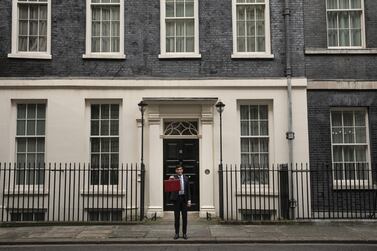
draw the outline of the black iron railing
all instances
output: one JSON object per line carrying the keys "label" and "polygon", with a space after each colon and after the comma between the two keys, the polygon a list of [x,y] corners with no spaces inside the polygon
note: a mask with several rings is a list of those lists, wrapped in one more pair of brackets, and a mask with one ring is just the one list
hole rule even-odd
{"label": "black iron railing", "polygon": [[361,166],[354,165],[355,169],[349,166],[339,166],[335,167],[330,164],[313,165],[305,164],[275,164],[270,166],[252,165],[224,165],[219,171],[219,183],[223,186],[219,190],[219,199],[223,204],[220,208],[219,214],[224,221],[268,221],[291,220],[336,219],[377,219],[377,167],[373,168],[367,165]]}
{"label": "black iron railing", "polygon": [[138,221],[143,220],[144,214],[144,182],[144,168],[137,164],[123,164],[119,166],[107,168],[91,165],[87,163],[54,163],[34,164],[0,163],[0,222],[29,221],[66,222],[107,221]]}

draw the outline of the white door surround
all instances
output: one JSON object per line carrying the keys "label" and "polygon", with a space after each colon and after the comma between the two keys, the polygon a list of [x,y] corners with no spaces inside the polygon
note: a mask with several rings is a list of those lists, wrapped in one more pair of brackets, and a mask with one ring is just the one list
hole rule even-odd
{"label": "white door surround", "polygon": [[147,133],[146,142],[147,148],[146,191],[148,194],[146,203],[148,216],[154,215],[156,212],[158,217],[163,217],[164,213],[163,208],[163,139],[171,136],[164,136],[164,121],[178,120],[194,121],[198,121],[198,126],[199,132],[197,136],[187,136],[181,135],[180,138],[191,137],[199,138],[199,168],[200,178],[199,182],[200,186],[200,206],[199,213],[201,217],[205,217],[207,213],[215,214],[215,196],[216,196],[214,184],[215,171],[214,166],[214,130],[213,126],[214,106],[218,99],[216,98],[193,98],[142,98],[148,104],[145,127]]}

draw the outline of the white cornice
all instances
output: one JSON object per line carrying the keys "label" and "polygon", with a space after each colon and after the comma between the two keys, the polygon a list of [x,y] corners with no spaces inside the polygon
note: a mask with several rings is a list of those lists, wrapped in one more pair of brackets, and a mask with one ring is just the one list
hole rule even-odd
{"label": "white cornice", "polygon": [[[186,89],[193,88],[197,89],[200,88],[206,89],[227,88],[279,88],[279,87],[284,88],[287,86],[287,82],[285,78],[264,79],[186,79],[188,80],[181,79],[177,80],[147,79],[84,79],[80,78],[66,79],[26,79],[4,78],[0,78],[0,89],[25,88],[40,88],[44,89],[48,88],[71,89],[111,89],[115,88],[124,89],[162,88],[179,88]],[[306,88],[307,84],[307,80],[304,78],[292,78],[292,87],[302,87]]]}

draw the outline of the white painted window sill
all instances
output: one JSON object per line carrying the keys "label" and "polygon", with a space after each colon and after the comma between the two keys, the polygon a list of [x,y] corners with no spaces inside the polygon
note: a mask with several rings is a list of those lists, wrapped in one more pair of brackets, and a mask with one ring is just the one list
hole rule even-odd
{"label": "white painted window sill", "polygon": [[305,50],[305,54],[312,55],[333,55],[352,54],[366,54],[364,55],[371,54],[377,54],[377,48],[338,48],[340,49],[334,48],[306,48]]}
{"label": "white painted window sill", "polygon": [[274,54],[266,53],[233,53],[231,56],[232,59],[272,59],[274,58]]}
{"label": "white painted window sill", "polygon": [[124,54],[107,54],[103,53],[99,54],[94,54],[95,53],[91,54],[85,54],[81,57],[84,59],[109,59],[109,60],[113,59],[117,59],[121,60],[126,59],[126,55]]}
{"label": "white painted window sill", "polygon": [[158,58],[161,59],[199,59],[201,58],[201,54],[193,53],[174,53],[170,54],[159,54]]}
{"label": "white painted window sill", "polygon": [[21,58],[28,59],[41,59],[48,60],[52,59],[52,55],[47,53],[30,53],[32,52],[27,53],[21,52],[23,53],[10,53],[8,54],[8,58],[18,58],[23,59]]}

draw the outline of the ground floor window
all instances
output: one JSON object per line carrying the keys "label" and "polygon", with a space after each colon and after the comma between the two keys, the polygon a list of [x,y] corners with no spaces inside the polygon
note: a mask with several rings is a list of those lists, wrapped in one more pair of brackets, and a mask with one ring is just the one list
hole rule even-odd
{"label": "ground floor window", "polygon": [[45,212],[12,212],[10,213],[11,219],[11,221],[44,221],[45,219]]}
{"label": "ground floor window", "polygon": [[91,145],[91,185],[114,185],[118,184],[119,160],[119,104],[93,104],[91,107],[91,135],[90,139]]}
{"label": "ground floor window", "polygon": [[240,105],[240,112],[241,134],[241,180],[242,184],[268,184],[269,150],[269,139],[268,116],[268,105]]}
{"label": "ground floor window", "polygon": [[90,221],[121,221],[122,219],[122,210],[120,209],[110,209],[106,210],[92,210],[88,212]]}
{"label": "ground floor window", "polygon": [[367,110],[362,108],[348,108],[340,109],[338,108],[331,111],[331,123],[332,145],[332,161],[334,177],[334,180],[339,181],[356,181],[367,180],[369,179],[370,165],[369,156],[368,123]]}

